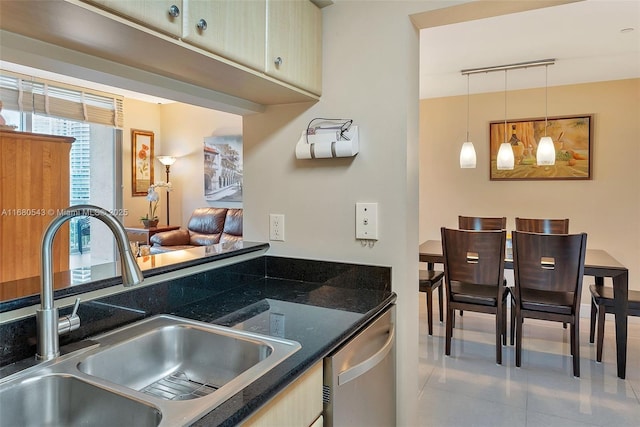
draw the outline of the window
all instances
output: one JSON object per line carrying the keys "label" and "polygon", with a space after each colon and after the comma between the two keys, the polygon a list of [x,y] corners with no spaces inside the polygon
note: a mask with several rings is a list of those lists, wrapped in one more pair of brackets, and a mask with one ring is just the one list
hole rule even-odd
{"label": "window", "polygon": [[[119,177],[122,169],[120,152],[121,132],[116,127],[122,124],[122,99],[89,92],[85,89],[59,86],[54,82],[41,81],[3,71],[0,75],[0,93],[3,103],[2,114],[8,125],[18,126],[16,130],[53,135],[70,136],[75,138],[70,154],[70,205],[92,204],[114,211],[122,206],[122,191]],[[92,239],[102,242],[113,242],[110,232],[100,220],[78,217],[70,220],[70,265],[72,269],[115,261],[115,245],[91,245]]]}

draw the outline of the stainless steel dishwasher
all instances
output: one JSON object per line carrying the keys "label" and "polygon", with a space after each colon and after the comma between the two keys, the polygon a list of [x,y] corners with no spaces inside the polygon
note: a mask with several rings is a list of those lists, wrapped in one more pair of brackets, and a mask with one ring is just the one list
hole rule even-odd
{"label": "stainless steel dishwasher", "polygon": [[392,306],[372,321],[352,339],[324,359],[324,382],[323,389],[324,411],[324,427],[338,427],[351,426],[355,427],[370,426],[390,427],[395,425],[396,418],[395,355],[395,305]]}

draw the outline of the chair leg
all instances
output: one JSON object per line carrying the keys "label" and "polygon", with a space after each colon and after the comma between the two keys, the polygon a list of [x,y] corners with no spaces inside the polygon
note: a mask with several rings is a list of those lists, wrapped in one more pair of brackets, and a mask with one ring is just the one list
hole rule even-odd
{"label": "chair leg", "polygon": [[580,359],[579,336],[579,319],[574,319],[574,322],[571,326],[571,335],[573,350],[573,373],[575,377],[580,377]]}
{"label": "chair leg", "polygon": [[516,325],[515,323],[516,321],[516,316],[515,303],[512,299],[511,312],[511,332],[510,343],[513,347],[514,341]]}
{"label": "chair leg", "polygon": [[432,290],[427,290],[426,294],[427,310],[428,332],[429,335],[433,335],[433,320],[432,316],[433,304],[433,299]]}
{"label": "chair leg", "polygon": [[521,366],[522,342],[522,338],[523,322],[518,309],[516,307],[516,312],[515,323],[517,329],[516,334],[516,368]]}
{"label": "chair leg", "polygon": [[598,308],[598,319],[597,342],[597,356],[596,358],[597,362],[602,362],[603,345],[604,335],[605,317],[606,311],[604,305],[600,305]]}
{"label": "chair leg", "polygon": [[496,363],[500,365],[502,364],[502,349],[503,329],[504,319],[502,307],[505,305],[499,303],[497,308],[495,330],[496,328]]}
{"label": "chair leg", "polygon": [[451,345],[453,326],[454,310],[447,308],[446,330],[445,345],[445,354],[450,356],[451,352]]}
{"label": "chair leg", "polygon": [[501,332],[502,338],[502,345],[506,346],[507,344],[507,335],[508,331],[507,324],[507,320],[506,316],[507,314],[506,304],[507,303],[503,304],[503,308],[501,318],[502,316],[502,328]]}
{"label": "chair leg", "polygon": [[590,324],[590,341],[589,341],[592,345],[594,342],[595,330],[596,322],[596,318],[598,310],[597,306],[594,299],[595,298],[591,298],[591,303]]}
{"label": "chair leg", "polygon": [[438,288],[439,308],[439,319],[442,324],[443,321],[443,287],[441,284]]}

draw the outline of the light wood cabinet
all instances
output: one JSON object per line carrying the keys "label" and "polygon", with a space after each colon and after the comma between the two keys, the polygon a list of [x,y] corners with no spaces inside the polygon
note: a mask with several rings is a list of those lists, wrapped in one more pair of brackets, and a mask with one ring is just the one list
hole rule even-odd
{"label": "light wood cabinet", "polygon": [[183,0],[83,0],[86,2],[100,7],[137,22],[147,27],[162,31],[176,37],[182,37],[183,7]]}
{"label": "light wood cabinet", "polygon": [[239,63],[258,70],[263,70],[265,54],[266,0],[239,1],[235,0],[185,0],[183,4],[185,17],[182,37],[184,41],[192,44]]}
{"label": "light wood cabinet", "polygon": [[[58,213],[69,206],[70,184],[70,148],[74,138],[8,131],[0,131],[0,254],[0,283],[40,275],[40,263],[41,241],[44,230]],[[54,241],[53,264],[55,272],[69,270],[69,230],[67,222],[57,233]]]}
{"label": "light wood cabinet", "polygon": [[320,9],[309,0],[267,0],[267,46],[266,73],[278,79],[319,95],[321,91],[322,81],[322,15]]}
{"label": "light wood cabinet", "polygon": [[[309,0],[253,0],[249,1],[227,0],[82,0],[154,30],[159,30],[179,38],[181,42],[192,45],[239,64],[249,67],[258,72],[313,94],[320,95],[322,83],[322,14],[320,8]],[[171,7],[178,7],[181,16],[173,18],[169,12]]]}
{"label": "light wood cabinet", "polygon": [[323,365],[321,360],[269,402],[243,423],[243,427],[290,426],[311,426],[315,424],[322,413],[323,405],[322,396],[323,374]]}

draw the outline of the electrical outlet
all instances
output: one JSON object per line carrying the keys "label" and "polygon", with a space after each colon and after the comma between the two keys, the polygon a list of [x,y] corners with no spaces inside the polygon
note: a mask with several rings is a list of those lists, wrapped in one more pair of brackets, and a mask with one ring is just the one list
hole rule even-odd
{"label": "electrical outlet", "polygon": [[270,214],[270,237],[269,237],[271,241],[285,241],[285,218],[284,214]]}

